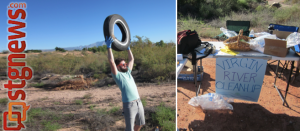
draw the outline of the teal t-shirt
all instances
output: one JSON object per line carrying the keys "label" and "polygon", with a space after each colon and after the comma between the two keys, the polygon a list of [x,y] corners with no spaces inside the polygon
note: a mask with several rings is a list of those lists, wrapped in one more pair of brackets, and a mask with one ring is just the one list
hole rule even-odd
{"label": "teal t-shirt", "polygon": [[122,93],[122,102],[129,102],[135,100],[139,98],[139,96],[138,92],[137,87],[133,78],[131,74],[131,71],[127,66],[128,70],[128,71],[124,73],[122,72],[117,71],[117,73],[115,76],[112,72],[112,77],[113,77],[115,81]]}

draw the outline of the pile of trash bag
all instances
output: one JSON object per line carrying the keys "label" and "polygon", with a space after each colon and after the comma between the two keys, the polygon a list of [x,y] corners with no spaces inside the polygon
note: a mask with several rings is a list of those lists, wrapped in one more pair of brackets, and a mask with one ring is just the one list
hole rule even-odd
{"label": "pile of trash bag", "polygon": [[219,94],[213,93],[209,93],[204,95],[194,97],[187,103],[189,104],[196,107],[201,106],[202,109],[205,110],[211,110],[224,109],[228,109],[233,110],[233,106],[228,102],[233,102],[234,100],[233,98],[229,98],[225,96]]}

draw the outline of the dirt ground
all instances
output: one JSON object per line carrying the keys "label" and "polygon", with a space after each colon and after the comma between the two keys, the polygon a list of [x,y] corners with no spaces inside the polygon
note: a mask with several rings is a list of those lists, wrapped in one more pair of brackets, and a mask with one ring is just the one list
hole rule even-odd
{"label": "dirt ground", "polygon": [[[71,113],[75,114],[79,114],[83,112],[89,113],[92,111],[88,108],[92,105],[94,105],[94,110],[101,109],[105,109],[109,110],[112,108],[117,106],[122,108],[121,93],[119,89],[116,85],[113,85],[109,87],[103,87],[99,88],[97,87],[93,87],[87,90],[78,91],[74,90],[69,90],[51,91],[40,88],[31,87],[25,88],[26,94],[26,102],[33,108],[57,108],[59,112],[63,112],[65,114]],[[148,107],[158,106],[162,102],[164,102],[166,106],[173,107],[175,110],[176,96],[175,83],[164,84],[158,85],[156,84],[144,86],[141,82],[137,84],[140,98],[145,98]],[[66,122],[62,129],[59,129],[59,131],[84,131],[84,124],[78,124],[78,121],[83,118],[78,118],[78,120],[74,120]],[[73,106],[74,100],[82,99],[86,94],[90,94],[91,98],[89,101],[84,101],[84,104],[77,109],[67,110],[61,109],[67,106]],[[3,84],[8,82],[5,80],[1,80],[0,83],[0,98],[7,98],[7,90],[3,88]],[[125,120],[120,118],[121,120],[115,122],[113,126],[117,129],[121,130],[125,129]],[[0,112],[2,115],[2,111],[8,109],[5,107],[0,107]],[[65,126],[70,125],[72,126]],[[121,116],[121,114],[118,115]]]}
{"label": "dirt ground", "polygon": [[[195,92],[196,88],[192,82],[182,81],[178,81],[177,90],[177,127],[181,130],[186,129],[192,131],[235,131],[239,130],[248,131],[300,131],[300,77],[297,77],[294,82],[290,85],[287,97],[286,99],[290,107],[290,108],[285,107],[276,89],[272,85],[274,82],[275,73],[268,67],[267,68],[258,102],[251,102],[235,99],[232,105],[234,110],[216,110],[218,111],[208,110],[204,111],[199,107],[194,107],[188,104],[190,99],[196,96]],[[210,93],[215,93],[215,79],[216,74],[215,69],[216,59],[212,58],[203,58],[204,74],[204,78],[201,86],[200,95]],[[283,94],[285,93],[287,77],[289,73],[288,70],[284,70],[284,74],[282,78],[277,79],[276,85]],[[276,62],[270,66],[275,69],[277,62]]]}

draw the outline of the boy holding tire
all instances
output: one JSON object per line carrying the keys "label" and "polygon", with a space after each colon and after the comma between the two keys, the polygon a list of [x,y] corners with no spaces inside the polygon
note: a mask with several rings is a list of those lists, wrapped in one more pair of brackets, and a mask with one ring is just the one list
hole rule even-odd
{"label": "boy holding tire", "polygon": [[128,52],[128,64],[126,64],[125,60],[119,58],[115,60],[114,59],[111,47],[113,40],[111,37],[106,36],[106,40],[105,41],[107,46],[108,52],[108,60],[110,64],[112,75],[116,83],[121,91],[122,97],[123,107],[123,111],[125,119],[126,128],[125,131],[138,131],[141,129],[142,125],[145,125],[144,109],[138,93],[137,87],[131,73],[133,67],[134,61],[134,59],[129,45],[127,50]]}

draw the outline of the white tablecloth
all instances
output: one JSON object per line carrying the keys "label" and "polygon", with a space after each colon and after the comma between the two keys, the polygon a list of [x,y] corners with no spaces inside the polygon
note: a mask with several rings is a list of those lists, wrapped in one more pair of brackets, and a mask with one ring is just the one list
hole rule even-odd
{"label": "white tablecloth", "polygon": [[179,65],[178,63],[176,70],[177,76],[178,78],[178,76],[186,63],[187,63],[187,58],[183,58],[185,59],[179,61]]}
{"label": "white tablecloth", "polygon": [[[296,55],[294,51],[290,49],[290,50],[286,57],[280,57],[269,55],[254,51],[242,52],[235,56],[219,51],[219,50],[225,46],[223,43],[224,42],[208,42],[212,44],[217,47],[216,48],[217,52],[206,57],[207,58],[227,57],[238,58],[250,58],[248,57],[255,58],[261,58],[271,60],[287,60],[296,61],[300,60],[300,57]],[[182,59],[184,60],[178,61],[180,62],[177,66],[176,70],[177,74],[177,78],[187,61],[187,58]],[[197,58],[198,58],[204,55],[203,54],[197,53]]]}
{"label": "white tablecloth", "polygon": [[[245,58],[254,57],[259,58],[263,58],[273,60],[287,60],[296,61],[300,60],[300,57],[296,55],[294,51],[290,49],[290,50],[286,57],[280,57],[269,55],[254,51],[240,52],[235,56],[219,51],[219,50],[225,46],[223,43],[224,42],[208,42],[216,46],[216,50],[218,50],[218,52],[214,54],[212,54],[205,58],[213,58],[222,57]],[[197,58],[203,56],[203,54],[197,53]]]}

